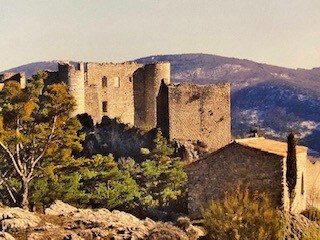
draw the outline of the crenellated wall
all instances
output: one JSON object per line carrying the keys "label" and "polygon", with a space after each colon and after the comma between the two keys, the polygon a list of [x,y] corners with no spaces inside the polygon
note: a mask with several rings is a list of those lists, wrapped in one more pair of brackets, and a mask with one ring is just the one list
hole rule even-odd
{"label": "crenellated wall", "polygon": [[2,90],[3,86],[5,81],[10,81],[8,80],[16,81],[20,83],[22,89],[25,88],[27,83],[26,76],[25,72],[15,73],[11,72],[7,72],[7,73],[0,74],[0,90]]}

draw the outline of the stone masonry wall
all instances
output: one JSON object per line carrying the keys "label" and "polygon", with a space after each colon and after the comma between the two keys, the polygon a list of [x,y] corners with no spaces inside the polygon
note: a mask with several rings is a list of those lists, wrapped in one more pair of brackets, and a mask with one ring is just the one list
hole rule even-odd
{"label": "stone masonry wall", "polygon": [[[308,188],[307,184],[308,178],[307,165],[309,160],[307,158],[307,152],[299,152],[301,153],[297,153],[296,158],[297,156],[297,180],[295,188],[295,196],[291,207],[291,211],[297,213],[304,211],[307,207]],[[288,206],[285,205],[285,207],[289,211]],[[287,189],[287,187],[285,187],[285,192]],[[286,156],[284,159],[285,159],[286,162]]]}
{"label": "stone masonry wall", "polygon": [[102,110],[100,93],[98,86],[95,84],[86,84],[85,87],[85,105],[86,113],[91,116],[94,122],[97,123],[101,121]]}
{"label": "stone masonry wall", "polygon": [[133,77],[133,90],[134,110],[134,125],[140,128],[145,128],[146,111],[145,90],[144,68],[139,68],[134,72]]}
{"label": "stone masonry wall", "polygon": [[177,85],[169,85],[169,135],[170,139],[179,139],[183,141],[194,140],[198,140],[206,144],[209,151],[214,151],[230,143],[231,139],[230,97],[230,83],[223,83],[215,85],[204,86],[196,85],[189,83],[181,83]]}
{"label": "stone masonry wall", "polygon": [[[119,118],[122,122],[127,123],[134,124],[134,110],[133,87],[133,75],[136,70],[142,66],[139,64],[130,62],[130,63],[115,64],[111,63],[88,63],[86,71],[86,89],[90,89],[90,86],[95,85],[100,95],[100,99],[95,102],[92,101],[86,105],[86,110],[91,112],[92,117],[95,119],[101,119],[104,115],[108,115],[111,118]],[[96,109],[97,107],[101,110],[97,112],[91,109]]]}
{"label": "stone masonry wall", "polygon": [[226,192],[233,192],[238,185],[248,186],[251,191],[266,192],[270,197],[271,203],[275,206],[280,206],[282,202],[283,181],[283,157],[263,152],[235,143],[231,143],[214,154],[205,159],[201,160],[190,165],[186,168],[188,176],[188,208],[190,217],[195,218],[200,218],[200,209],[207,206],[211,199],[219,200],[223,199]]}

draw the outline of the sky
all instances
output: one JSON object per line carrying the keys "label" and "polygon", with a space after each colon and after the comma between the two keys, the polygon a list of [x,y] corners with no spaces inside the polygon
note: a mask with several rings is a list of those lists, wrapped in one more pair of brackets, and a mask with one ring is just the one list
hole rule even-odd
{"label": "sky", "polygon": [[294,68],[307,68],[320,67],[320,0],[0,0],[0,71],[32,62],[58,60],[92,61],[103,62],[122,62],[152,55],[178,54],[185,53],[205,53],[251,60],[263,63]]}

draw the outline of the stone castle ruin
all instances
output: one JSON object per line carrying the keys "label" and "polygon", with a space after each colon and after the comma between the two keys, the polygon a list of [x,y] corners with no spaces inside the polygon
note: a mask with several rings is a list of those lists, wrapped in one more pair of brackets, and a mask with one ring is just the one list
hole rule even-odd
{"label": "stone castle ruin", "polygon": [[160,62],[144,65],[133,62],[129,62],[117,64],[111,63],[85,63],[81,62],[74,65],[66,62],[58,64],[58,71],[48,71],[47,84],[62,82],[67,84],[77,103],[76,108],[72,115],[87,113],[92,117],[95,123],[99,123],[104,115],[113,118],[118,118],[121,122],[130,124],[143,129],[160,128],[165,136],[171,140],[178,140],[183,143],[195,141],[199,141],[206,145],[208,150],[213,151],[229,143],[231,139],[230,96],[230,83],[224,83],[206,86],[202,86],[189,83],[170,84],[170,62]]}

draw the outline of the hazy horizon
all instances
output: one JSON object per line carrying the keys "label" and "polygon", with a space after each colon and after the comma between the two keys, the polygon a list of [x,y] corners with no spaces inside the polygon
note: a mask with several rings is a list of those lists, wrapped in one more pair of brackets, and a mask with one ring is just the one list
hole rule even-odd
{"label": "hazy horizon", "polygon": [[0,0],[1,7],[0,18],[0,31],[1,35],[0,48],[2,58],[0,58],[0,72],[8,69],[33,62],[59,60],[91,61],[104,62],[121,62],[154,55],[198,53],[211,54],[250,60],[290,68],[309,68],[320,67],[320,30],[320,16],[317,12],[320,8],[320,0],[310,0],[306,2],[300,0],[265,1],[233,0],[178,0],[174,1],[164,0],[108,0],[76,0],[63,1],[33,0],[25,1],[21,0],[11,1]]}

